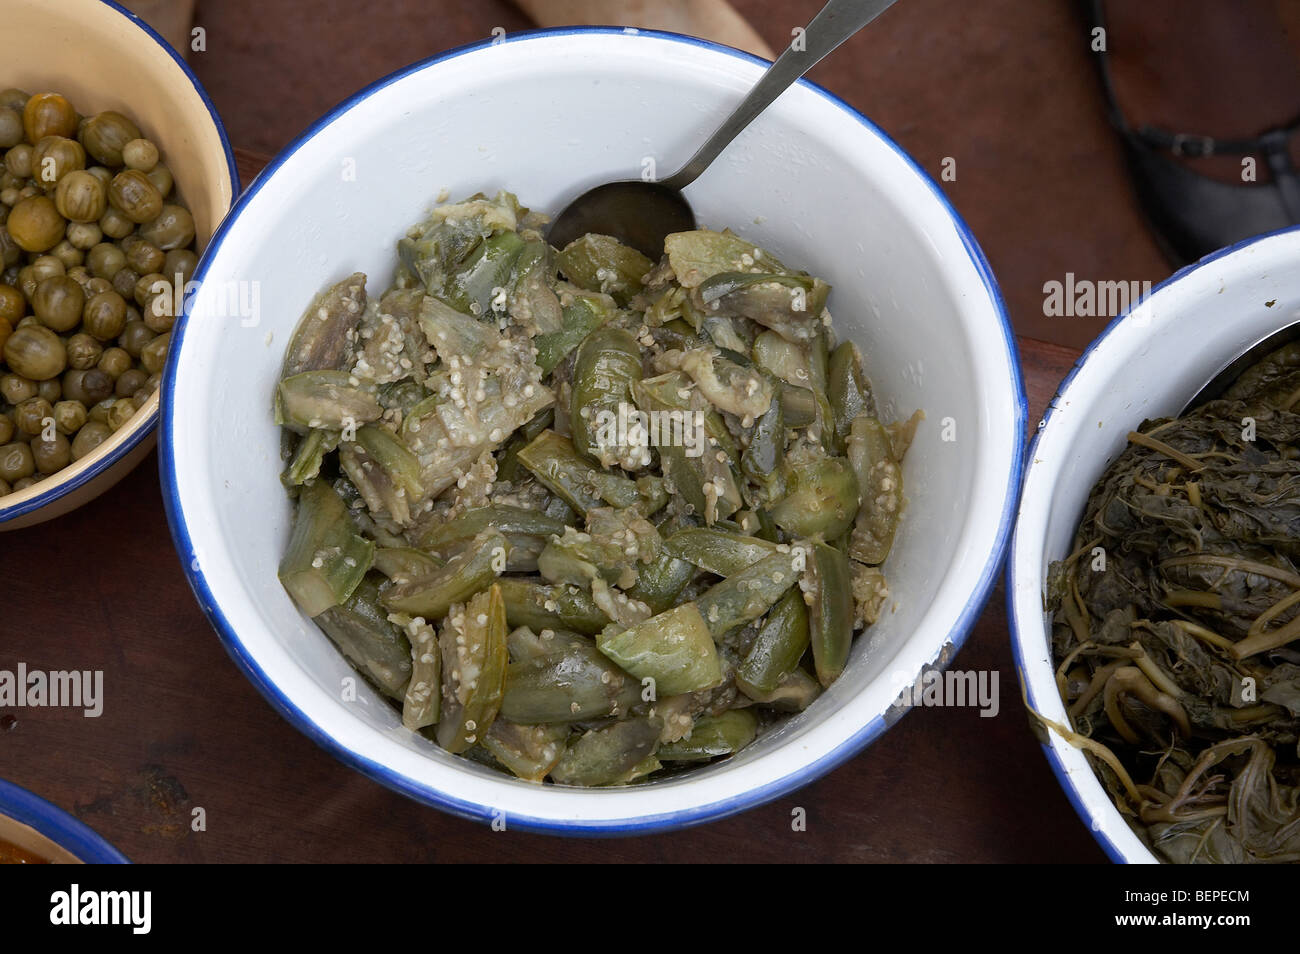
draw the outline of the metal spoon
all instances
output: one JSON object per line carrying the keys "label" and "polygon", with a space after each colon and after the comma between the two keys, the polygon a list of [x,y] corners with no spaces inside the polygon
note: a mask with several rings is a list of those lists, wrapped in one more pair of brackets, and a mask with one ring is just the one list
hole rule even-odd
{"label": "metal spoon", "polygon": [[555,218],[547,237],[551,245],[560,248],[590,232],[612,236],[657,261],[662,254],[666,235],[695,228],[694,213],[680,191],[695,180],[727,146],[756,117],[804,73],[893,4],[897,0],[830,0],[808,25],[799,43],[788,46],[734,111],[680,170],[662,181],[625,180],[604,184],[579,195]]}
{"label": "metal spoon", "polygon": [[1294,323],[1270,334],[1246,350],[1217,373],[1188,403],[1179,414],[1187,413],[1195,408],[1221,397],[1243,372],[1275,350],[1300,339],[1300,323]]}

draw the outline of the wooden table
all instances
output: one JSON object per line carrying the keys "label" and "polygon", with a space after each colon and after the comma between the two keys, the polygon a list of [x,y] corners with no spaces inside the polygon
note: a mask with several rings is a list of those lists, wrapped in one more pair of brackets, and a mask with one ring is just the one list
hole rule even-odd
{"label": "wooden table", "polygon": [[[106,698],[102,717],[87,720],[79,710],[23,709],[0,712],[0,774],[70,810],[138,862],[365,861],[648,861],[1097,862],[1105,858],[1065,799],[1029,729],[1012,663],[1002,589],[999,584],[954,665],[964,669],[999,670],[1002,708],[996,718],[981,718],[975,708],[921,709],[910,713],[870,748],[817,782],[789,796],[735,817],[683,832],[631,839],[577,840],[490,830],[415,803],[344,767],[278,716],[229,660],[191,595],[171,540],[160,499],[156,454],[100,499],[51,523],[0,535],[0,572],[8,587],[0,617],[0,669],[103,669]],[[1078,352],[1024,337],[1020,343],[1033,427]],[[239,152],[242,180],[248,184],[264,160]],[[791,811],[806,809],[807,831],[791,831]],[[207,830],[190,828],[195,808],[202,808]]]}

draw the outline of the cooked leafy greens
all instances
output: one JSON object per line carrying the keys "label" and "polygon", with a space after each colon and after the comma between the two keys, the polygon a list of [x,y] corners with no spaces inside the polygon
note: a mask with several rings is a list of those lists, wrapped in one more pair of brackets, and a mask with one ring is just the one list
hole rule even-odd
{"label": "cooked leafy greens", "polygon": [[1069,557],[1051,565],[1047,585],[1057,682],[1072,724],[1118,808],[1156,854],[1170,863],[1300,862],[1300,483],[1300,344],[1278,350],[1243,373],[1221,397],[1175,418],[1145,421],[1091,492]]}

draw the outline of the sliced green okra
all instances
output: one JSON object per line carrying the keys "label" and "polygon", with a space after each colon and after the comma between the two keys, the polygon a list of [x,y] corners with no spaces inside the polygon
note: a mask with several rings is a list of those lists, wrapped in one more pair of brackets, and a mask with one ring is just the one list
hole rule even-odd
{"label": "sliced green okra", "polygon": [[716,715],[705,715],[695,721],[688,738],[660,745],[655,756],[663,762],[677,761],[696,762],[735,754],[753,742],[757,735],[758,725],[757,717],[747,709],[731,709]]}
{"label": "sliced green okra", "polygon": [[800,585],[809,607],[809,634],[817,678],[823,687],[829,687],[845,668],[852,645],[854,611],[852,595],[852,579],[848,556],[826,543],[814,542],[802,544],[808,554],[807,566]]}
{"label": "sliced green okra", "polygon": [[689,528],[677,531],[668,539],[667,544],[677,556],[706,571],[724,577],[732,576],[777,552],[777,545],[768,541],[713,527],[709,528]]}
{"label": "sliced green okra", "polygon": [[404,698],[412,670],[411,646],[406,634],[391,623],[378,601],[378,583],[368,577],[354,591],[345,604],[328,608],[315,617],[314,621],[348,659],[356,666],[388,696],[400,701]]}
{"label": "sliced green okra", "polygon": [[564,533],[564,522],[534,509],[502,504],[493,504],[466,511],[450,520],[432,525],[422,533],[416,542],[421,546],[444,558],[451,554],[485,530],[496,529],[506,536],[512,551],[527,545],[530,540],[540,545],[552,535]]}
{"label": "sliced green okra", "polygon": [[632,780],[645,760],[655,752],[662,729],[662,721],[655,717],[624,719],[600,729],[591,730],[573,739],[550,774],[552,781],[561,784],[587,786],[622,784]]}
{"label": "sliced green okra", "polygon": [[697,598],[696,604],[711,633],[717,638],[740,626],[758,619],[797,582],[804,556],[797,548],[779,547],[777,551],[716,584]]}
{"label": "sliced green okra", "polygon": [[628,597],[645,604],[652,613],[660,613],[674,605],[696,574],[696,567],[687,561],[679,559],[666,547],[647,565],[639,568],[636,584],[627,590]]}
{"label": "sliced green okra", "polygon": [[741,457],[740,470],[755,488],[747,498],[755,507],[765,508],[785,494],[785,488],[783,467],[787,435],[785,418],[782,403],[779,398],[771,401],[768,410],[755,420],[748,444]]}
{"label": "sliced green okra", "polygon": [[763,621],[744,659],[735,671],[736,685],[752,699],[760,695],[769,695],[778,688],[783,678],[797,668],[800,660],[809,646],[810,636],[808,611],[800,589],[792,589],[772,609]]}
{"label": "sliced green okra", "polygon": [[382,599],[385,606],[394,612],[434,619],[445,616],[452,604],[462,602],[491,585],[506,566],[509,545],[505,537],[496,529],[488,529],[478,535],[437,570],[427,575],[392,586],[384,592]]}
{"label": "sliced green okra", "polygon": [[526,243],[515,264],[515,280],[507,304],[512,321],[531,335],[554,333],[563,328],[563,312],[558,296],[552,287],[556,270],[555,253],[544,240],[534,240]]}
{"label": "sliced green okra", "polygon": [[626,714],[641,698],[641,685],[602,654],[589,638],[558,633],[547,640],[539,636],[527,648],[537,654],[511,662],[507,671],[501,714],[507,720],[524,725],[581,722]]}
{"label": "sliced green okra", "polygon": [[299,493],[294,524],[289,543],[279,566],[279,579],[301,609],[312,617],[347,600],[366,574],[373,560],[374,544],[359,535],[345,503],[328,483],[319,479],[305,485]]}
{"label": "sliced green okra", "polygon": [[752,348],[753,360],[757,367],[770,373],[790,386],[805,389],[825,386],[825,382],[815,382],[810,369],[810,358],[807,345],[789,341],[773,331],[765,330],[757,335]]}
{"label": "sliced green okra", "polygon": [[852,423],[847,443],[850,463],[856,475],[861,501],[850,539],[849,552],[852,558],[868,565],[879,565],[887,558],[901,517],[903,484],[901,468],[893,456],[890,435],[876,418],[859,415]]}
{"label": "sliced green okra", "polygon": [[334,430],[354,429],[379,418],[383,411],[373,392],[350,382],[357,381],[345,371],[322,370],[304,372],[281,379],[277,389],[278,398],[277,409],[280,416],[277,422],[297,429],[318,428]]}
{"label": "sliced green okra", "polygon": [[356,430],[354,441],[343,441],[339,456],[340,465],[359,492],[372,513],[386,512],[401,525],[410,521],[410,504],[423,496],[420,462],[398,437],[384,427],[365,425]]}
{"label": "sliced green okra", "polygon": [[573,445],[578,452],[600,463],[603,468],[618,466],[630,471],[641,469],[651,462],[648,445],[630,439],[626,410],[632,406],[631,386],[642,379],[641,348],[631,333],[621,328],[603,327],[589,334],[578,348],[574,366],[570,416]]}
{"label": "sliced green okra", "polygon": [[576,586],[547,584],[512,578],[503,578],[498,582],[505,601],[508,622],[512,627],[525,626],[535,629],[569,630],[586,635],[594,635],[610,622],[606,614],[597,607],[589,592]]}
{"label": "sliced green okra", "polygon": [[430,575],[445,565],[445,561],[415,547],[378,547],[374,552],[373,567],[395,583],[404,583]]}
{"label": "sliced green okra", "polygon": [[695,603],[686,603],[657,615],[627,629],[612,624],[595,637],[600,651],[637,679],[653,679],[657,696],[668,696],[717,686],[722,680],[721,665],[713,638]]}
{"label": "sliced green okra", "polygon": [[463,753],[487,734],[502,702],[508,661],[506,640],[507,632],[504,604],[499,588],[494,585],[489,589],[479,593],[466,604],[456,604],[448,614],[439,638],[442,661],[442,710],[437,729],[437,742],[451,753]]}
{"label": "sliced green okra", "polygon": [[847,459],[823,455],[820,450],[803,446],[787,455],[783,469],[786,494],[768,509],[775,524],[795,536],[823,535],[825,539],[835,539],[848,530],[858,513],[859,501],[858,481]]}
{"label": "sliced green okra", "polygon": [[558,255],[559,268],[569,280],[583,289],[610,294],[621,307],[626,307],[631,297],[641,290],[642,280],[654,264],[649,258],[612,237],[595,233],[590,233],[570,243]]}
{"label": "sliced green okra", "polygon": [[772,272],[783,272],[785,267],[775,257],[727,229],[721,232],[701,229],[671,234],[665,238],[665,253],[676,277],[681,286],[688,289],[695,288],[714,275],[727,272],[735,272],[743,268],[759,267]]}
{"label": "sliced green okra", "polygon": [[742,426],[749,427],[754,420],[765,413],[773,402],[774,388],[768,376],[750,367],[746,367],[711,349],[701,348],[682,353],[676,360],[678,367],[690,377],[703,397],[717,409],[733,414],[742,420]]}
{"label": "sliced green okra", "polygon": [[557,332],[539,334],[532,341],[537,351],[536,360],[543,373],[548,375],[592,332],[613,318],[615,313],[614,300],[606,295],[581,291],[574,288],[566,292],[561,284],[562,326]]}
{"label": "sliced green okra", "polygon": [[411,673],[404,697],[402,720],[404,726],[416,731],[439,721],[441,698],[441,653],[435,628],[421,617],[411,617],[395,613],[389,620],[404,629],[411,644]]}
{"label": "sliced green okra", "polygon": [[[516,232],[507,231],[495,234],[483,240],[458,268],[448,276],[440,296],[445,302],[460,311],[477,316],[488,316],[495,310],[505,310],[506,297],[517,261],[526,243]],[[494,309],[494,301],[500,295],[500,309]]]}
{"label": "sliced green okra", "polygon": [[762,693],[751,687],[747,689],[742,687],[742,692],[753,701],[781,712],[800,712],[807,708],[823,691],[818,681],[801,668],[797,668],[781,678],[777,687],[771,693]]}
{"label": "sliced green okra", "polygon": [[366,275],[358,271],[317,295],[306,310],[289,343],[282,371],[282,377],[294,376],[304,372],[326,370],[341,370],[349,348],[349,333],[354,331],[362,316],[366,303]]}
{"label": "sliced green okra", "polygon": [[[620,508],[637,506],[647,513],[646,506],[654,502],[650,495],[644,495],[637,482],[625,476],[600,469],[579,455],[567,438],[551,430],[545,430],[530,444],[518,452],[519,461],[545,486],[581,514],[606,504]],[[653,481],[644,485],[648,491],[653,485]]]}
{"label": "sliced green okra", "polygon": [[312,428],[299,442],[290,461],[282,475],[281,479],[286,487],[298,486],[319,476],[321,466],[326,455],[338,448],[339,432]]}
{"label": "sliced green okra", "polygon": [[520,779],[538,783],[542,782],[555,766],[565,750],[569,727],[561,724],[521,725],[499,717],[494,720],[481,743],[504,768]]}
{"label": "sliced green okra", "polygon": [[834,412],[835,430],[841,440],[847,440],[853,420],[860,415],[875,416],[875,404],[871,389],[862,367],[862,357],[856,345],[850,341],[845,341],[837,347],[830,357],[827,387],[827,395]]}

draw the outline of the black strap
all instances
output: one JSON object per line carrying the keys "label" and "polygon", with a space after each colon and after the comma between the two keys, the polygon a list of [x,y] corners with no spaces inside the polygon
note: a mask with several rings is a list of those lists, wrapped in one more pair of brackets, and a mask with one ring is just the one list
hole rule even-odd
{"label": "black strap", "polygon": [[[1300,128],[1300,115],[1285,125],[1268,130],[1256,137],[1245,139],[1222,139],[1196,134],[1176,133],[1148,124],[1135,128],[1128,123],[1118,103],[1110,65],[1107,34],[1103,48],[1094,50],[1111,122],[1124,135],[1135,138],[1150,147],[1167,151],[1176,156],[1196,158],[1224,155],[1246,155],[1261,154],[1267,157],[1270,169],[1279,181],[1284,177],[1295,177],[1296,171],[1290,159],[1288,139]],[[1104,0],[1087,0],[1086,7],[1091,28],[1105,30]]]}

